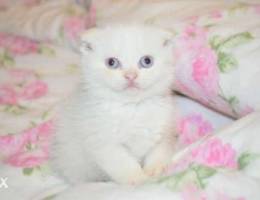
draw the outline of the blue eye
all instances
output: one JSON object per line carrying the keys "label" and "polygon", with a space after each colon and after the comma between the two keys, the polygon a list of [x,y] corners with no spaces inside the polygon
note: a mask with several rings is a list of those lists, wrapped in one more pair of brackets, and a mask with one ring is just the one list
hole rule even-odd
{"label": "blue eye", "polygon": [[112,57],[109,58],[105,60],[107,61],[105,62],[107,67],[114,69],[118,69],[117,68],[121,67],[120,61],[116,58]]}
{"label": "blue eye", "polygon": [[151,56],[144,56],[140,59],[139,63],[139,67],[142,68],[149,68],[153,66],[153,57]]}

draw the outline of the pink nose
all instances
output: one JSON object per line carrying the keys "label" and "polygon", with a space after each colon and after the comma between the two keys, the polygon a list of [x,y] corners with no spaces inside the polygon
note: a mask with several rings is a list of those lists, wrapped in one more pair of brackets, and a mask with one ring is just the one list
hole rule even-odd
{"label": "pink nose", "polygon": [[124,77],[129,81],[134,81],[137,77],[138,76],[136,72],[128,72],[124,74]]}

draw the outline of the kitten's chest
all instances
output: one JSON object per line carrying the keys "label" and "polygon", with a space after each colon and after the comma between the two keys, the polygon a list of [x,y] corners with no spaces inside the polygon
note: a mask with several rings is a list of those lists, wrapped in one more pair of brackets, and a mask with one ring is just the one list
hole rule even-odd
{"label": "kitten's chest", "polygon": [[131,150],[133,154],[139,157],[144,155],[152,146],[160,140],[164,131],[165,126],[169,123],[171,115],[171,110],[166,108],[166,105],[162,106],[152,102],[147,104],[137,105],[123,105],[119,106],[116,104],[111,104],[104,108],[104,121],[110,125],[107,125],[109,132],[107,136],[112,137],[119,143],[123,144]]}

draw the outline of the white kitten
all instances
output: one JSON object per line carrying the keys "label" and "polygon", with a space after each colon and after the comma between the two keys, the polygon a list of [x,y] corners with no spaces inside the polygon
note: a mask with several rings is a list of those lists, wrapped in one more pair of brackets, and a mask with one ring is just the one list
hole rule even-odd
{"label": "white kitten", "polygon": [[82,36],[82,82],[77,92],[68,101],[60,115],[59,123],[52,147],[52,155],[51,162],[56,171],[72,183],[87,181],[96,181],[111,180],[121,183],[139,183],[146,180],[148,176],[159,175],[169,161],[174,149],[175,137],[174,127],[176,110],[171,91],[174,73],[173,66],[172,46],[169,41],[171,34],[163,30],[156,28],[144,26],[121,26],[116,25],[109,27],[90,30]]}

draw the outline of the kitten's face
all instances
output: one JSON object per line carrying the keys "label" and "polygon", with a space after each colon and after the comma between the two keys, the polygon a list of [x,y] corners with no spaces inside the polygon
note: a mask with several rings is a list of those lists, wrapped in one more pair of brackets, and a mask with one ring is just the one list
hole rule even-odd
{"label": "kitten's face", "polygon": [[168,32],[149,27],[112,27],[101,30],[92,30],[92,32],[86,34],[83,38],[81,50],[83,57],[83,65],[86,81],[98,89],[107,89],[119,93],[131,95],[131,94],[135,95],[149,91],[160,92],[164,90],[168,90],[173,80],[173,73],[172,50],[171,45],[167,42],[170,36]]}

